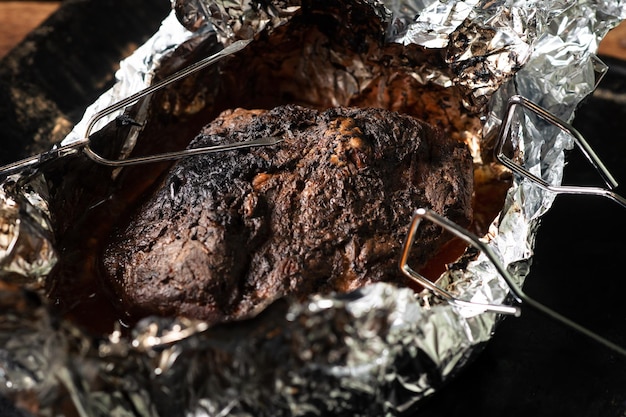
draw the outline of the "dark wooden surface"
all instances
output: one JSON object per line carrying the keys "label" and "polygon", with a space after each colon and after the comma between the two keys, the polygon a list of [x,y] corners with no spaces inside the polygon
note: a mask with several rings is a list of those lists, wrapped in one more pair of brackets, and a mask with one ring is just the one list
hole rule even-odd
{"label": "dark wooden surface", "polygon": [[51,14],[59,7],[60,1],[0,1],[0,59],[4,56],[14,47],[25,38],[27,34],[38,26]]}

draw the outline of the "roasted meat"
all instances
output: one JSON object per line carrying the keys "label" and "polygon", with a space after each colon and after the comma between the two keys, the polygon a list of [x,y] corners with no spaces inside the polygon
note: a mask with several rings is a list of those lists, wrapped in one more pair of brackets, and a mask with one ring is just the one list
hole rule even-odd
{"label": "roasted meat", "polygon": [[[285,140],[277,145],[191,157],[177,163],[154,192],[124,224],[120,224],[103,254],[104,271],[123,308],[133,314],[179,315],[204,319],[213,323],[251,316],[274,300],[286,295],[301,298],[313,293],[350,290],[377,281],[403,282],[398,267],[399,253],[414,209],[427,206],[465,227],[470,223],[473,167],[467,146],[447,138],[441,131],[413,117],[382,109],[335,108],[323,112],[290,104],[269,111],[232,110],[224,112],[196,137],[190,147],[254,140],[266,136],[280,136]],[[439,229],[424,227],[412,263],[416,267],[425,263],[447,239]]]}
{"label": "roasted meat", "polygon": [[[293,224],[328,217],[328,229],[345,228],[322,207],[312,208],[307,221],[299,214],[283,215],[301,206],[286,207],[275,198],[286,196],[290,177],[295,196],[302,194],[293,166],[280,167],[274,153],[267,166],[245,166],[247,159],[273,152],[309,161],[293,140],[316,135],[314,126],[323,131],[340,127],[324,127],[329,119],[309,110],[285,110],[294,104],[323,112],[330,108],[380,108],[388,111],[362,110],[373,118],[359,128],[364,136],[379,138],[381,148],[388,149],[388,136],[415,127],[395,127],[394,123],[422,124],[411,118],[423,119],[455,141],[468,144],[474,158],[473,192],[468,172],[471,162],[464,151],[454,166],[457,155],[423,156],[451,170],[447,180],[435,170],[428,179],[420,167],[420,186],[432,190],[448,182],[458,188],[450,199],[468,210],[472,194],[472,232],[482,236],[500,210],[510,182],[489,162],[492,154],[488,140],[481,140],[481,112],[467,110],[468,92],[452,83],[456,73],[449,66],[446,51],[386,42],[385,24],[369,2],[338,1],[321,2],[307,1],[286,20],[265,26],[244,50],[125,109],[124,118],[137,123],[113,121],[89,138],[98,153],[116,159],[121,154],[133,157],[182,150],[204,126],[218,118],[205,133],[219,128],[221,138],[197,139],[218,142],[246,139],[236,132],[249,131],[257,119],[282,128],[267,129],[266,135],[286,135],[283,144],[273,147],[207,156],[217,171],[197,172],[198,157],[176,167],[181,184],[171,176],[156,194],[152,193],[172,164],[160,163],[113,169],[78,158],[48,174],[57,245],[62,254],[47,283],[47,293],[61,312],[96,332],[108,332],[121,321],[125,326],[150,313],[199,317],[215,321],[245,317],[280,295],[349,289],[378,279],[401,281],[397,269],[397,251],[414,207],[445,205],[434,197],[397,202],[400,188],[409,186],[396,173],[410,167],[386,168],[368,157],[358,164],[383,179],[380,202],[372,185],[358,185],[368,191],[361,203],[343,204],[348,195],[329,186],[357,190],[356,184],[340,182],[333,170],[318,174],[318,189],[328,188],[330,202],[344,205],[346,221],[376,222],[377,232],[348,238],[348,228],[312,252],[308,234],[293,236],[307,256],[277,253],[264,268],[300,268],[284,279],[254,270],[269,250],[287,250],[279,244],[283,219],[277,221],[278,211]],[[152,79],[159,80],[223,48],[214,32],[206,31],[184,43],[163,57]],[[188,244],[174,257],[164,250],[169,235],[200,236],[194,250],[206,251],[206,227],[194,224],[205,216],[218,222],[228,246],[206,256],[212,263],[189,269]],[[205,197],[214,203],[188,210],[191,219],[167,230],[161,226],[183,212],[164,200],[181,188],[191,202]],[[278,177],[259,175],[255,183],[258,189],[266,178],[272,189],[239,190],[235,167],[248,176],[281,170]],[[464,250],[456,248],[428,263],[428,277],[438,277],[446,263],[454,261]],[[453,144],[439,138],[442,133],[420,133],[414,148],[403,149],[405,138],[392,152],[422,152],[423,141]],[[278,122],[281,111],[245,116],[218,116],[226,110],[235,109],[284,109],[284,121]],[[337,265],[341,250],[357,252],[343,256],[344,267],[358,278],[345,280]],[[246,194],[245,207],[254,207],[254,215],[230,218]],[[393,246],[384,250],[382,242],[372,247],[373,235],[393,238]],[[438,211],[467,226],[469,215],[458,216],[449,208]],[[327,275],[322,283],[303,285],[304,275]],[[229,180],[233,190],[217,189],[219,173]],[[196,190],[186,183],[196,174],[204,188]],[[173,271],[177,268],[203,277],[196,279]],[[230,119],[240,121],[241,127],[224,128]],[[427,239],[423,239],[424,253],[432,254]],[[371,260],[383,252],[388,261]],[[234,206],[226,212],[215,202]],[[361,206],[372,207],[373,213],[364,213]],[[246,30],[235,37],[251,38]],[[296,128],[301,119],[314,120]],[[393,178],[399,185],[385,189]],[[421,127],[420,132],[432,132],[431,128]],[[384,129],[378,119],[387,119]],[[153,213],[163,207],[161,217]],[[272,185],[280,178],[284,185]],[[191,286],[186,281],[203,283]]]}

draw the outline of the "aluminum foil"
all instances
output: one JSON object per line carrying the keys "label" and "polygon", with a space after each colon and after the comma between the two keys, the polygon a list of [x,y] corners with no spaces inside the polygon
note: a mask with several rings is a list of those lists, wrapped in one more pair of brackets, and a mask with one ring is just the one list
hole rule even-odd
{"label": "aluminum foil", "polygon": [[[4,184],[0,207],[3,214],[0,307],[0,394],[36,415],[142,416],[361,415],[408,415],[466,364],[495,331],[499,317],[441,303],[426,292],[416,295],[413,291],[384,284],[371,285],[349,294],[312,297],[304,304],[282,299],[252,320],[209,328],[201,321],[147,318],[134,327],[128,337],[117,331],[97,341],[67,322],[58,320],[41,292],[35,292],[55,259],[44,190],[37,181],[17,189]],[[468,91],[468,109],[484,109],[483,142],[494,141],[508,96],[522,94],[568,121],[573,118],[577,104],[595,88],[598,64],[594,54],[603,35],[626,16],[626,9],[620,1],[474,1],[365,1],[386,25],[388,41],[445,49],[454,75],[450,81]],[[122,65],[116,86],[86,111],[85,119],[109,103],[146,85],[161,55],[203,31],[216,30],[224,43],[278,27],[301,8],[298,1],[252,2],[244,0],[215,3],[201,0],[180,0],[155,36]],[[538,220],[551,205],[555,195],[542,191],[523,178],[515,178],[500,215],[484,238],[521,285],[528,271]],[[564,165],[564,150],[573,146],[570,138],[529,115],[519,115],[512,137],[516,153],[530,171],[555,184],[560,183]],[[438,282],[462,299],[496,303],[506,302],[510,292],[489,261],[480,255],[466,264],[451,268]],[[84,121],[67,138],[66,143],[81,137]],[[29,254],[27,262],[15,254]]]}
{"label": "aluminum foil", "polygon": [[57,255],[53,243],[54,238],[50,221],[50,214],[47,203],[46,187],[41,177],[29,181],[25,186],[18,186],[14,178],[0,186],[0,280],[7,282],[23,285],[31,289],[40,288],[45,277],[53,267],[57,259]]}

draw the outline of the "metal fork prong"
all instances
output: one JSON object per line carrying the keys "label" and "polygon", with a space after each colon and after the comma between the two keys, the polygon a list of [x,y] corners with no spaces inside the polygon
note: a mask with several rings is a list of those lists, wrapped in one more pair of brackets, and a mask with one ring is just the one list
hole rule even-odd
{"label": "metal fork prong", "polygon": [[186,149],[181,151],[162,153],[162,154],[137,157],[121,160],[113,160],[104,158],[93,151],[89,145],[85,146],[84,151],[88,157],[100,164],[115,167],[119,167],[166,161],[170,161],[186,157],[225,151],[231,150],[273,145],[282,142],[284,139],[280,137],[265,137],[251,141],[241,142],[204,147]]}
{"label": "metal fork prong", "polygon": [[[183,69],[159,82],[115,103],[96,113],[90,118],[83,139],[53,149],[0,167],[0,180],[29,169],[34,169],[49,161],[77,153],[82,149],[93,161],[111,166],[120,166],[129,165],[128,161],[119,163],[103,157],[94,152],[89,145],[89,137],[96,123],[104,117],[117,111],[142,98],[159,90],[172,83],[215,63],[225,57],[239,51],[249,44],[252,40],[241,40],[235,42],[221,50],[221,51]],[[189,150],[185,151],[142,158],[135,158],[134,163],[140,163],[158,161],[177,158],[181,155],[192,155],[201,151]],[[241,147],[258,146],[265,144],[270,144],[278,142],[260,143],[249,142]],[[227,145],[226,150],[238,146]],[[206,150],[203,152],[211,152],[216,150]]]}

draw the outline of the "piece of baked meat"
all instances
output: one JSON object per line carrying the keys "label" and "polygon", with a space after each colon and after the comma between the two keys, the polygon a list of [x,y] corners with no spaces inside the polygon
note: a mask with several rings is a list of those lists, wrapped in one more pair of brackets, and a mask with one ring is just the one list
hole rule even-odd
{"label": "piece of baked meat", "polygon": [[[120,224],[103,254],[104,271],[125,310],[133,315],[177,315],[205,319],[212,323],[246,317],[257,312],[277,298],[289,295],[301,298],[312,293],[351,290],[376,281],[404,282],[397,266],[402,246],[414,209],[428,207],[465,227],[471,222],[472,160],[465,145],[446,138],[441,131],[412,117],[381,109],[335,108],[322,112],[289,104],[269,111],[231,110],[224,112],[195,138],[191,147],[252,140],[266,136],[282,136],[285,141],[276,145],[190,157],[177,163],[154,193],[139,208],[124,226]],[[425,224],[416,245],[412,267],[423,265],[449,237],[436,228]]]}

